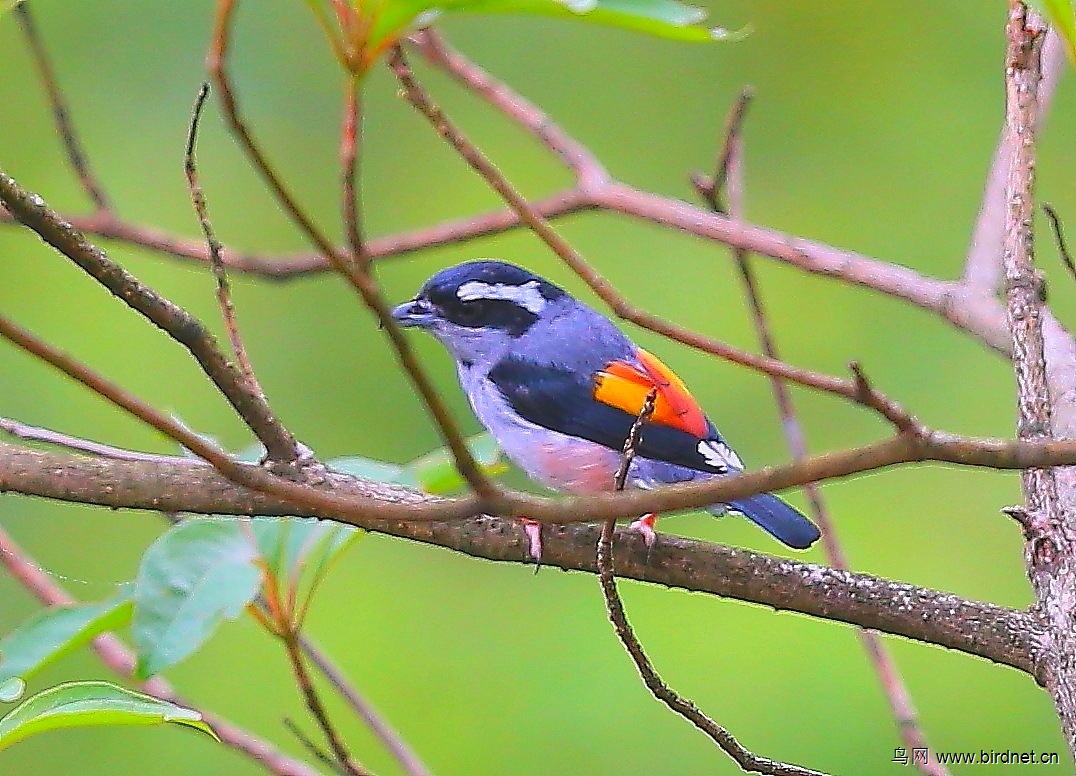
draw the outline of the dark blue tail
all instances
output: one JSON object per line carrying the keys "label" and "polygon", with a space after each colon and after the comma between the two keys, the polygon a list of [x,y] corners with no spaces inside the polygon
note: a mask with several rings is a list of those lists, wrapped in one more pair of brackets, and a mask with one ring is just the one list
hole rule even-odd
{"label": "dark blue tail", "polygon": [[821,536],[817,526],[798,511],[773,494],[763,493],[730,502],[728,506],[742,514],[784,544],[795,549],[807,549]]}

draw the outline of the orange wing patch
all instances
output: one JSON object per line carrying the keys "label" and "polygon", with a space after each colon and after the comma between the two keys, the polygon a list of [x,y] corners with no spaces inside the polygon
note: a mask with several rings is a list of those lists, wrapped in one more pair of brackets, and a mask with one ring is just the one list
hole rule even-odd
{"label": "orange wing patch", "polygon": [[651,421],[682,430],[701,438],[706,437],[708,428],[706,417],[683,383],[672,370],[651,354],[640,348],[637,352],[642,368],[620,361],[613,361],[595,376],[594,398],[608,405],[616,407],[632,415],[638,415],[650,390],[657,386],[658,391]]}

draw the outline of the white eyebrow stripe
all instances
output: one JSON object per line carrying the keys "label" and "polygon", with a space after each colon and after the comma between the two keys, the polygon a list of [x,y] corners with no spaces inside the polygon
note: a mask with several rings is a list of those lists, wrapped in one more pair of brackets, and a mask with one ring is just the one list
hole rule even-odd
{"label": "white eyebrow stripe", "polygon": [[460,285],[457,291],[457,297],[462,301],[472,301],[480,299],[510,301],[536,315],[542,312],[547,303],[539,288],[539,281],[531,280],[521,285],[505,284],[498,283],[494,284],[477,281],[470,281]]}

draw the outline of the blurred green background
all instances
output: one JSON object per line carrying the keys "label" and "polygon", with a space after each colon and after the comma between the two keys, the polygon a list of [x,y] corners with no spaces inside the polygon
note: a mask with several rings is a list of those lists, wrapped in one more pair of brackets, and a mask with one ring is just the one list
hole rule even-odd
{"label": "blurred green background", "polygon": [[[754,32],[736,45],[693,46],[566,22],[515,17],[454,19],[442,27],[452,42],[546,109],[627,181],[664,194],[691,198],[687,174],[711,164],[725,111],[745,83],[758,89],[746,132],[747,209],[756,222],[947,277],[959,274],[1001,119],[1004,3],[738,1],[711,4],[712,22]],[[313,610],[309,629],[438,774],[682,774],[739,772],[709,741],[650,698],[608,626],[594,577],[485,562],[381,536],[359,544],[334,570]],[[894,774],[895,728],[874,674],[850,628],[713,597],[623,583],[628,612],[663,676],[761,754],[840,773]],[[192,237],[198,234],[182,175],[182,146],[211,23],[211,1],[32,2],[89,153],[124,216]],[[236,304],[253,361],[279,416],[322,457],[356,454],[403,462],[440,444],[370,316],[338,279],[325,275],[281,284],[234,276]],[[1012,377],[1004,361],[926,313],[761,259],[757,267],[782,351],[794,363],[837,374],[858,358],[878,384],[930,424],[960,432],[1005,436],[1014,428]],[[997,510],[1020,499],[1016,475],[918,465],[830,483],[824,491],[855,569],[1016,607],[1030,603],[1018,529]],[[23,231],[0,230],[0,310],[197,429],[238,450],[251,440],[184,352]],[[232,66],[248,120],[310,212],[339,235],[335,160],[341,80],[309,12],[296,0],[242,4]],[[741,346],[756,347],[733,264],[720,247],[612,215],[587,214],[560,223],[565,234],[620,290],[647,308]],[[890,638],[931,743],[948,750],[1065,751],[1050,701],[1027,676],[961,654]],[[369,82],[365,198],[370,232],[378,235],[497,207],[497,199],[405,104],[380,68]],[[0,498],[2,525],[80,598],[101,599],[134,574],[141,552],[163,528],[155,516],[63,505],[8,495]],[[187,731],[120,729],[48,734],[0,754],[0,772],[16,774],[249,774],[260,769],[223,747]],[[224,626],[206,649],[167,674],[188,697],[301,754],[280,719],[305,717],[279,648],[246,620]],[[59,208],[76,212],[88,206],[68,171],[14,18],[0,18],[0,166]],[[11,347],[0,346],[0,414],[121,446],[167,452],[170,444]],[[756,465],[787,459],[766,378],[634,330],[630,333],[681,373],[746,460]],[[200,166],[218,235],[229,246],[275,253],[306,248],[245,164],[213,109],[202,126]],[[537,197],[569,179],[535,143],[445,78],[418,67],[438,99],[526,193]],[[536,238],[522,232],[383,263],[380,274],[393,300],[407,297],[435,269],[475,256],[503,256],[580,292],[582,288]],[[1071,78],[1062,83],[1041,147],[1039,194],[1076,224],[1076,101]],[[212,278],[200,268],[112,244],[109,251],[140,277],[217,327]],[[868,412],[827,397],[796,391],[812,450],[823,451],[873,440],[887,430]],[[744,521],[682,515],[663,522],[663,530],[775,553],[783,549]],[[1044,229],[1038,243],[1055,310],[1064,321],[1076,316],[1076,294]],[[444,353],[430,340],[415,343],[468,432],[477,431]],[[394,763],[327,692],[358,759],[380,774],[398,773]],[[0,573],[0,632],[6,632],[37,608],[17,583]],[[109,675],[90,653],[67,660],[35,683]],[[799,557],[823,562],[819,548]]]}

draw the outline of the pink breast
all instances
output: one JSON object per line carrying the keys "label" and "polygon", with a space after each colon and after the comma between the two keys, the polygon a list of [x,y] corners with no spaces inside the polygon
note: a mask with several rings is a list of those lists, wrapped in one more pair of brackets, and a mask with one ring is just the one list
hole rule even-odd
{"label": "pink breast", "polygon": [[612,490],[614,485],[614,478],[619,465],[619,455],[607,448],[582,440],[573,440],[569,443],[549,443],[541,445],[539,457],[540,478],[548,486],[557,490],[578,494],[584,494]]}

